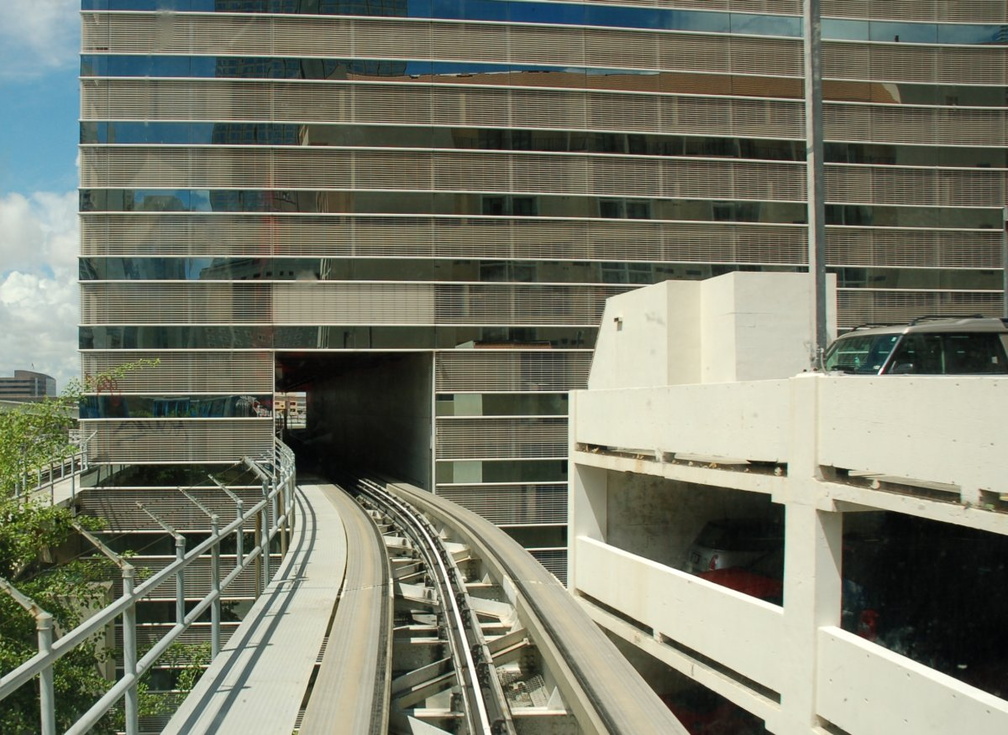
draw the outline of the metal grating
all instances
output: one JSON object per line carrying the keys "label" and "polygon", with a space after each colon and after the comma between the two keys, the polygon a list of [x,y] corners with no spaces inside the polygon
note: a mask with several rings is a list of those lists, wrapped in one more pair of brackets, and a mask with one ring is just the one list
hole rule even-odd
{"label": "metal grating", "polygon": [[1002,267],[1001,236],[999,231],[965,232],[921,228],[905,229],[881,229],[846,227],[829,227],[827,231],[827,260],[830,265],[847,266],[996,269]]}
{"label": "metal grating", "polygon": [[1008,19],[1008,10],[1003,0],[889,0],[882,2],[875,0],[822,0],[822,12],[824,16],[850,18],[861,18],[929,21],[943,21],[984,23],[989,22],[1003,22]]}
{"label": "metal grating", "polygon": [[[707,120],[702,134],[801,137],[802,108],[797,100],[770,99],[758,101],[728,95],[737,94],[773,97],[798,97],[801,89],[774,79],[738,77],[729,88],[719,90],[719,77],[699,79],[661,78],[671,92],[694,92],[690,94],[649,94],[579,89],[585,78],[571,79],[569,74],[539,76],[536,87],[571,85],[565,89],[517,88],[448,84],[440,77],[431,85],[392,83],[374,84],[334,80],[330,82],[274,82],[243,80],[89,79],[82,83],[82,113],[85,120],[197,120],[313,123],[400,124],[453,126],[594,129],[629,132],[650,130],[685,133],[697,130],[697,121]],[[618,88],[620,79],[611,75],[591,80],[596,85],[607,79]],[[619,113],[619,104],[636,114]],[[311,140],[310,126],[301,131]]]}
{"label": "metal grating", "polygon": [[666,197],[762,200],[801,200],[804,195],[804,171],[801,163],[631,156],[523,154],[505,152],[291,148],[169,147],[130,146],[81,148],[81,181],[84,188],[95,186],[162,189],[182,188],[341,189],[392,191],[460,191],[649,197]]}
{"label": "metal grating", "polygon": [[108,372],[122,364],[142,359],[159,360],[159,364],[129,372],[115,381],[113,390],[123,394],[164,393],[196,393],[273,392],[273,355],[269,352],[176,352],[172,351],[150,352],[117,351],[113,353],[81,353],[81,370],[83,375],[95,375]]}
{"label": "metal grating", "polygon": [[[185,571],[185,595],[187,599],[201,599],[211,591],[211,561],[208,555],[192,563]],[[232,598],[255,598],[257,591],[257,570],[255,565],[251,565],[238,575],[232,584],[228,586],[226,594]],[[175,561],[175,557],[155,556],[146,556],[139,554],[129,558],[132,565],[153,575]],[[172,600],[176,599],[176,585],[173,577],[153,590],[149,598]],[[221,560],[222,577],[233,569],[234,556],[222,555]],[[121,580],[116,580],[113,586],[113,592],[118,595],[122,594]],[[272,563],[277,564],[281,561],[278,556]]]}
{"label": "metal grating", "polygon": [[909,168],[889,166],[831,165],[825,167],[826,187],[830,202],[858,202],[878,204],[954,207],[958,206],[1001,207],[1006,200],[1006,174],[1005,170],[934,168]]}
{"label": "metal grating", "polygon": [[435,354],[435,391],[442,393],[473,391],[485,392],[502,391],[564,391],[585,388],[591,359],[591,352],[554,352],[550,350],[475,349],[469,350],[442,351]]}
{"label": "metal grating", "polygon": [[116,256],[133,255],[228,257],[253,254],[310,257],[473,257],[560,260],[746,263],[799,263],[805,258],[805,228],[801,225],[770,225],[722,222],[664,222],[629,220],[524,219],[403,216],[334,215],[328,216],[255,215],[123,214],[97,215],[84,213],[81,218],[82,255]]}
{"label": "metal grating", "polygon": [[220,324],[345,325],[356,324],[449,325],[597,325],[606,298],[626,290],[627,286],[598,286],[587,288],[580,284],[481,284],[465,285],[441,284],[316,282],[259,284],[234,283],[98,282],[81,286],[81,324],[118,324],[141,325],[170,324]]}
{"label": "metal grating", "polygon": [[825,42],[823,46],[823,79],[859,79],[881,86],[888,82],[903,82],[929,84],[963,84],[1004,85],[1008,66],[1004,50],[997,47],[970,47],[941,45],[927,46],[912,44],[884,44]]}
{"label": "metal grating", "polygon": [[83,13],[82,52],[141,53],[152,52],[194,55],[303,56],[328,58],[427,59],[491,61],[581,67],[592,64],[611,68],[725,70],[737,69],[746,73],[801,74],[801,49],[799,41],[651,31],[552,25],[505,25],[452,21],[381,17],[355,18],[187,14]]}
{"label": "metal grating", "polygon": [[435,454],[438,459],[507,459],[566,458],[568,449],[567,417],[505,418],[482,418],[444,419],[437,421]]}
{"label": "metal grating", "polygon": [[1003,109],[990,109],[963,107],[915,107],[895,105],[878,105],[829,103],[824,105],[825,134],[828,140],[863,141],[878,143],[895,143],[939,145],[963,145],[1001,147],[1008,143],[1008,112]]}
{"label": "metal grating", "polygon": [[[124,532],[151,531],[162,535],[163,529],[137,507],[137,501],[142,502],[161,518],[180,531],[210,532],[210,519],[186,497],[175,488],[139,487],[127,488],[115,487],[90,489],[76,495],[81,512],[103,518],[107,522],[103,532]],[[237,518],[236,504],[216,487],[197,487],[185,489],[212,512],[218,513],[222,527]],[[228,487],[242,500],[247,508],[262,500],[261,487]],[[245,530],[250,532],[255,529],[251,527]]]}
{"label": "metal grating", "polygon": [[478,514],[497,525],[518,524],[563,524],[567,522],[567,485],[504,485],[483,484],[467,486],[440,486],[436,493]]}
{"label": "metal grating", "polygon": [[530,554],[563,584],[566,584],[567,564],[567,553],[566,549],[545,549],[541,550],[531,550]]}
{"label": "metal grating", "polygon": [[924,291],[879,291],[838,289],[838,327],[844,329],[867,323],[905,323],[916,317],[929,314],[956,315],[966,315],[978,314],[995,315],[1001,313],[1002,297],[1001,293],[992,293]]}
{"label": "metal grating", "polygon": [[171,419],[81,420],[82,429],[86,435],[95,434],[88,444],[89,460],[94,463],[118,462],[127,461],[138,464],[151,463],[217,463],[238,461],[244,456],[257,456],[271,452],[273,447],[273,418],[258,419],[241,419],[177,420]]}
{"label": "metal grating", "polygon": [[270,284],[186,282],[182,283],[96,282],[81,285],[81,323],[86,325],[119,324],[260,324],[271,322]]}
{"label": "metal grating", "polygon": [[[138,624],[136,632],[137,647],[143,650],[148,649],[162,639],[172,624],[168,623],[156,624]],[[176,639],[179,644],[188,645],[208,642],[210,635],[209,624],[195,623],[182,632]],[[221,645],[224,646],[240,625],[240,621],[221,621]],[[115,644],[118,650],[123,649],[122,626],[118,624],[115,628]],[[141,732],[161,732],[167,721],[167,714],[164,719],[156,728],[149,729],[141,723]],[[142,718],[142,723],[148,718]]]}

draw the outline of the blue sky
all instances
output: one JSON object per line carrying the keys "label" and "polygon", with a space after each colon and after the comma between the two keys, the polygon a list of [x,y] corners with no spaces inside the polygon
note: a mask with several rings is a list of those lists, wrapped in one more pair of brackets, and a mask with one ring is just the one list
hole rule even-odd
{"label": "blue sky", "polygon": [[79,0],[0,0],[0,336],[0,376],[10,376],[15,369],[33,369],[56,376],[60,389],[80,372],[75,339],[79,315],[76,259],[78,234],[76,187],[77,183],[79,8]]}

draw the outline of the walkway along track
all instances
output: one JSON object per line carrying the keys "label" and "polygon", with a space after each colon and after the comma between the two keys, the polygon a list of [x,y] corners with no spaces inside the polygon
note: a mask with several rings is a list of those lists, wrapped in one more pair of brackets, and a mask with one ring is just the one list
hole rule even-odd
{"label": "walkway along track", "polygon": [[357,503],[334,484],[305,484],[298,490],[301,522],[287,558],[265,592],[173,719],[166,733],[330,733],[383,735],[390,733],[480,735],[539,735],[685,733],[680,724],[557,580],[502,531],[480,517],[436,496],[405,485],[354,480],[343,485],[357,495]]}
{"label": "walkway along track", "polygon": [[287,735],[299,732],[386,735],[388,728],[392,601],[388,560],[373,520],[348,496],[335,486],[308,482],[299,486],[296,498],[299,522],[288,553],[273,579],[166,727],[164,733],[231,735]]}
{"label": "walkway along track", "polygon": [[375,523],[343,490],[330,484],[321,488],[343,519],[348,551],[346,573],[319,667],[300,727],[301,735],[340,733],[385,735],[389,728],[389,701],[393,598],[389,562]]}

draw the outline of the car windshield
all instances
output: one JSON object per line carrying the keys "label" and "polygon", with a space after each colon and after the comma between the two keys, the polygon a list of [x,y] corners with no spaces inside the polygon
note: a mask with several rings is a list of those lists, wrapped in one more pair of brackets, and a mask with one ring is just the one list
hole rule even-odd
{"label": "car windshield", "polygon": [[878,334],[864,334],[852,333],[836,340],[826,352],[824,360],[825,371],[838,371],[865,374],[877,374],[882,368],[900,337],[900,333]]}

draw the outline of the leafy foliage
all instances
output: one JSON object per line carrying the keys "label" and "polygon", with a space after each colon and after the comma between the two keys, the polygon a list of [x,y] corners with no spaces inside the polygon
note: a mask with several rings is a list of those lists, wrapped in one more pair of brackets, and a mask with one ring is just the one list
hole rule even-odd
{"label": "leafy foliage", "polygon": [[97,375],[87,375],[82,379],[74,379],[58,397],[24,405],[5,412],[0,412],[0,497],[6,497],[16,493],[22,478],[48,466],[52,462],[60,462],[72,455],[78,448],[70,440],[70,430],[75,424],[74,416],[82,399],[87,395],[115,390],[119,381],[132,371],[158,365],[158,360],[139,359]]}
{"label": "leafy foliage", "polygon": [[[75,536],[75,521],[94,531],[103,527],[100,520],[86,517],[74,518],[72,510],[19,494],[23,478],[53,462],[60,462],[78,450],[69,437],[75,409],[84,395],[104,389],[133,370],[157,363],[148,360],[124,364],[111,372],[74,382],[57,398],[24,405],[0,414],[0,575],[44,610],[52,614],[57,634],[75,628],[93,610],[104,606],[109,600],[111,565],[102,558],[77,558],[71,543]],[[101,667],[114,653],[98,634],[60,659],[54,666],[57,727],[63,732],[110,687]],[[9,595],[0,592],[0,674],[9,672],[32,657],[38,651],[34,617]],[[39,732],[39,698],[37,686],[25,685],[4,700],[0,712],[0,732],[18,734]],[[115,731],[110,717],[93,731]]]}

